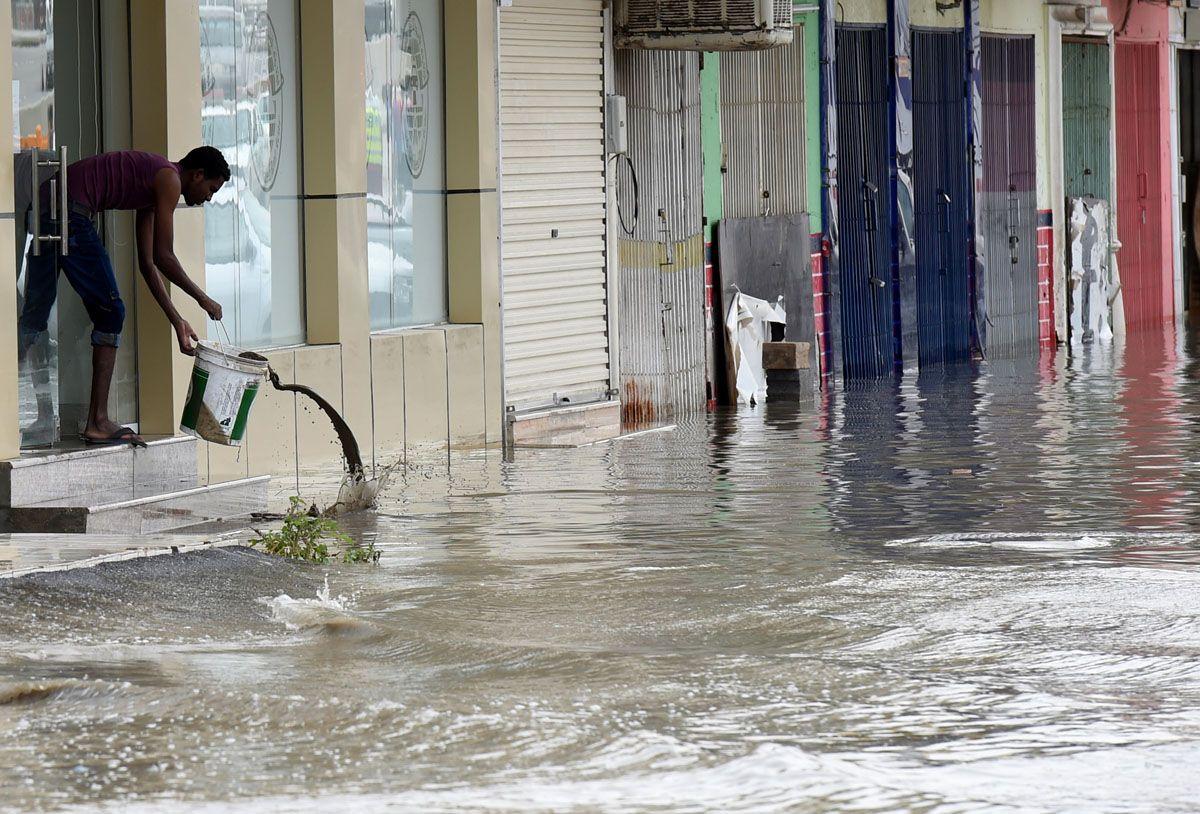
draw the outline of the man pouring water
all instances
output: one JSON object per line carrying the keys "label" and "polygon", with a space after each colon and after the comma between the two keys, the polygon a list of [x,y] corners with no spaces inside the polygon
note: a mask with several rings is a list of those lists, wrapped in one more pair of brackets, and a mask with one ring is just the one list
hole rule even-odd
{"label": "man pouring water", "polygon": [[[92,377],[89,410],[81,438],[87,445],[145,444],[131,428],[117,425],[108,416],[109,392],[126,311],[107,252],[93,222],[101,212],[112,210],[136,210],[136,234],[140,271],[151,293],[174,328],[180,351],[189,355],[195,354],[197,334],[172,303],[163,277],[193,298],[212,319],[220,321],[223,309],[190,278],[173,252],[173,216],[181,196],[189,207],[203,205],[230,179],[230,168],[220,151],[208,145],[194,149],[176,163],[154,153],[130,150],[105,153],[77,161],[68,167],[67,182],[68,211],[56,214],[68,220],[68,252],[46,247],[37,255],[31,247],[26,262],[26,282],[19,324],[19,351],[23,359],[47,327],[57,290],[57,276],[61,270],[81,299],[92,322]],[[59,224],[50,218],[50,179],[40,185],[41,233],[57,232]]]}

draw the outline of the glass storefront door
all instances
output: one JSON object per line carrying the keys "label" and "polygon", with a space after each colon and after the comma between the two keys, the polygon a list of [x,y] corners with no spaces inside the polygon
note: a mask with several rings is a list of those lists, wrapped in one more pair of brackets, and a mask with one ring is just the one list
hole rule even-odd
{"label": "glass storefront door", "polygon": [[[37,148],[43,159],[54,158],[61,146],[67,146],[69,162],[108,149],[122,149],[129,145],[128,6],[126,0],[12,0],[13,148],[19,169],[22,156]],[[23,448],[74,444],[86,418],[90,391],[91,323],[80,300],[60,274],[56,288],[31,286],[25,262],[30,240],[26,218],[16,213],[18,313],[39,311],[37,304],[54,296],[46,329],[34,334],[27,331],[19,341],[20,428]],[[110,252],[128,314],[112,386],[110,409],[116,421],[136,424],[137,399],[135,333],[133,325],[136,260],[133,252],[132,213],[107,213],[98,225]],[[17,201],[28,201],[31,193],[18,190]],[[17,169],[18,185],[30,177]],[[105,54],[105,71],[98,70],[101,52]],[[42,251],[55,252],[53,244],[45,244]]]}

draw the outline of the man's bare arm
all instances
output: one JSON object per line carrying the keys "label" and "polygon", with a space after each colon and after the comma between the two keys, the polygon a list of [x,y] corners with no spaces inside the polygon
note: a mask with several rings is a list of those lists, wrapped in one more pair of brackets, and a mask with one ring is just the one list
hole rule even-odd
{"label": "man's bare arm", "polygon": [[175,330],[181,352],[190,355],[194,353],[197,337],[190,325],[181,316],[171,299],[162,276],[152,259],[155,225],[154,227],[155,214],[152,209],[138,210],[136,222],[139,268],[154,298],[162,309]]}
{"label": "man's bare arm", "polygon": [[153,230],[152,262],[164,277],[198,302],[213,319],[221,319],[221,306],[213,300],[189,277],[174,253],[173,244],[173,216],[181,194],[181,183],[178,174],[164,167],[155,177],[155,200]]}

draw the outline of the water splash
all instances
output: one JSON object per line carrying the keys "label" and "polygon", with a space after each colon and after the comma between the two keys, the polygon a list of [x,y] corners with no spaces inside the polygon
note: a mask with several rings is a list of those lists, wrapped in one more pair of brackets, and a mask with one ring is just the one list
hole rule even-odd
{"label": "water splash", "polygon": [[326,517],[334,517],[375,507],[379,495],[386,487],[398,464],[383,469],[377,477],[369,478],[361,475],[357,477],[348,473],[341,483],[337,500],[322,512]]}
{"label": "water splash", "polygon": [[0,706],[33,703],[51,698],[67,690],[82,686],[82,682],[73,679],[63,678],[34,681],[21,681],[0,683]]}
{"label": "water splash", "polygon": [[374,507],[391,474],[391,468],[386,469],[378,476],[373,478],[367,477],[357,439],[343,416],[322,396],[307,386],[298,384],[283,384],[275,371],[268,367],[268,373],[271,383],[277,390],[301,394],[309,398],[326,414],[333,426],[341,446],[345,463],[346,475],[339,490],[338,500],[322,512],[327,516],[336,516]]}
{"label": "water splash", "polygon": [[318,590],[315,598],[294,598],[287,594],[281,594],[272,598],[265,598],[258,600],[269,608],[272,620],[282,624],[289,630],[324,629],[332,632],[359,629],[366,623],[354,615],[348,597],[332,595],[327,574],[323,586]]}

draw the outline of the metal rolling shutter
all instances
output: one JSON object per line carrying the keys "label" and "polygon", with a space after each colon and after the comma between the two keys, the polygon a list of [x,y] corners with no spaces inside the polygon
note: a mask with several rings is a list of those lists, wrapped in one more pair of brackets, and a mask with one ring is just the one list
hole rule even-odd
{"label": "metal rolling shutter", "polygon": [[1166,182],[1159,150],[1158,125],[1161,115],[1161,56],[1157,44],[1123,42],[1116,47],[1117,166],[1118,232],[1122,246],[1118,253],[1125,321],[1129,328],[1158,324],[1171,317],[1173,310],[1173,263],[1164,260],[1163,243],[1164,219],[1159,191]]}
{"label": "metal rolling shutter", "polygon": [[721,55],[721,127],[726,171],[723,175],[724,217],[734,218],[795,214],[807,211],[805,136],[804,37],[802,26],[797,25],[792,45],[761,51],[729,52]]}
{"label": "metal rolling shutter", "polygon": [[893,285],[886,282],[890,276],[890,214],[887,202],[889,164],[888,147],[888,71],[886,31],[883,27],[845,28],[836,31],[837,63],[837,131],[840,186],[838,213],[840,259],[838,273],[844,375],[847,379],[879,377],[893,373],[896,356]]}
{"label": "metal rolling shutter", "polygon": [[604,94],[604,0],[516,0],[501,12],[500,28],[504,333],[506,400],[517,411],[567,403],[578,404],[607,398],[610,385],[606,253],[606,184],[603,112]]}
{"label": "metal rolling shutter", "polygon": [[1032,36],[985,35],[982,41],[983,99],[983,157],[984,183],[978,214],[984,225],[987,277],[983,280],[986,326],[983,345],[989,358],[1015,358],[1036,353],[1038,341],[1038,255],[1037,244],[1035,86],[1035,42]]}

